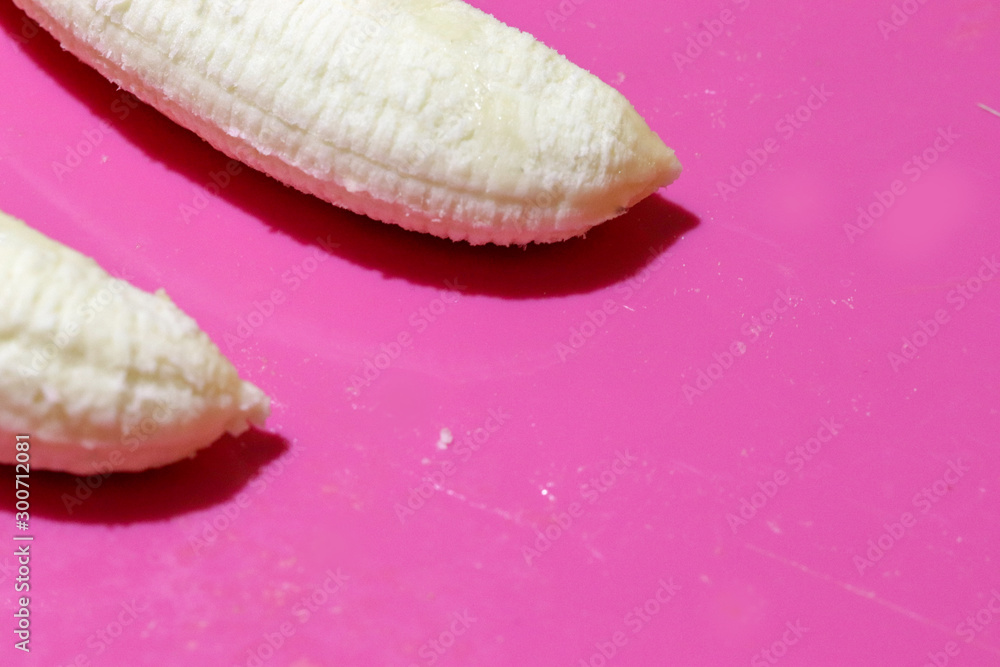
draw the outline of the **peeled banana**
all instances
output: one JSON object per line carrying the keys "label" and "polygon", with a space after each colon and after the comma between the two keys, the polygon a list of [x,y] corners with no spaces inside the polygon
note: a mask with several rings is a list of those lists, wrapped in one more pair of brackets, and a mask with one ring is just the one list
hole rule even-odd
{"label": "peeled banana", "polygon": [[13,0],[71,52],[110,79],[226,153],[294,187],[361,214],[406,228],[471,243],[519,244],[565,240],[619,214],[680,175],[679,161],[621,94],[529,36],[458,0]]}
{"label": "peeled banana", "polygon": [[107,274],[95,261],[43,235],[0,211],[0,463],[14,463],[16,436],[30,438],[30,466],[36,468],[58,470],[80,475],[138,470],[165,465],[189,456],[227,433],[238,436],[252,425],[262,425],[270,412],[269,399],[259,388],[240,379],[235,368],[190,317],[181,311],[162,291],[149,294]]}

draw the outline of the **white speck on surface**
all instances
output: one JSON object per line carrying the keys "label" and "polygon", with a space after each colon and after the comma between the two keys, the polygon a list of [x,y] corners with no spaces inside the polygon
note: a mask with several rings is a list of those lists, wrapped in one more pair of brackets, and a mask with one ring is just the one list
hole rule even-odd
{"label": "white speck on surface", "polygon": [[768,521],[767,524],[770,530],[776,534],[782,534],[781,528],[776,523],[772,521]]}
{"label": "white speck on surface", "polygon": [[436,445],[439,450],[445,450],[453,441],[453,434],[449,428],[446,427],[441,429],[438,441]]}

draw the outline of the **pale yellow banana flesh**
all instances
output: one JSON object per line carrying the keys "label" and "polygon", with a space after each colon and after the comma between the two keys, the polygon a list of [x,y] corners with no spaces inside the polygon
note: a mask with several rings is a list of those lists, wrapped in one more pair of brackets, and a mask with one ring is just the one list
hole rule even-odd
{"label": "pale yellow banana flesh", "polygon": [[112,277],[89,258],[42,235],[20,221],[0,212],[0,463],[15,462],[15,435],[30,436],[30,467],[88,475],[116,470],[135,471],[167,464],[188,457],[226,433],[238,435],[252,425],[262,425],[269,413],[269,398],[255,386],[240,379],[236,370],[193,320],[172,303],[162,291],[150,294]]}
{"label": "pale yellow banana flesh", "polygon": [[531,37],[457,0],[14,0],[77,57],[226,153],[292,186],[359,213],[410,229],[473,243],[520,244],[563,240],[617,215],[679,176],[681,164],[620,93]]}

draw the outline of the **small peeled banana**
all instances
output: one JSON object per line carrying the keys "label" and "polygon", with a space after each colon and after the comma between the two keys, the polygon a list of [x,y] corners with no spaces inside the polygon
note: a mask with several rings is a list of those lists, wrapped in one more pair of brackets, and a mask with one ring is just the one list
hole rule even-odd
{"label": "small peeled banana", "polygon": [[681,167],[674,155],[620,93],[528,35],[459,0],[13,0],[77,57],[223,152],[291,186],[358,213],[409,229],[472,243],[519,244],[556,241],[583,234],[593,226],[618,215],[679,176]]}
{"label": "small peeled banana", "polygon": [[241,380],[233,366],[200,328],[161,291],[149,294],[107,274],[95,261],[42,235],[0,211],[0,463],[14,463],[16,436],[28,436],[31,467],[86,475],[119,471],[137,471],[170,463],[188,457],[226,433],[238,435],[253,425],[262,425],[269,414],[269,398],[253,384]]}

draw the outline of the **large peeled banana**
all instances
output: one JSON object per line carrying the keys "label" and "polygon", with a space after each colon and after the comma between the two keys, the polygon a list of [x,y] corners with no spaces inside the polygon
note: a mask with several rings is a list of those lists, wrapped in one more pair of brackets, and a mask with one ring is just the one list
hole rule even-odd
{"label": "large peeled banana", "polygon": [[6,214],[0,213],[0,463],[14,463],[16,435],[27,436],[31,467],[58,470],[85,475],[121,470],[136,471],[177,461],[212,443],[224,433],[241,434],[251,424],[262,425],[269,413],[269,399],[255,386],[240,379],[236,370],[201,329],[161,291],[153,295],[111,277],[92,260],[48,238]]}
{"label": "large peeled banana", "polygon": [[109,78],[226,153],[290,185],[351,210],[410,229],[473,243],[521,244],[567,239],[619,214],[680,175],[680,163],[622,95],[537,40],[458,0],[13,0],[73,53]]}

